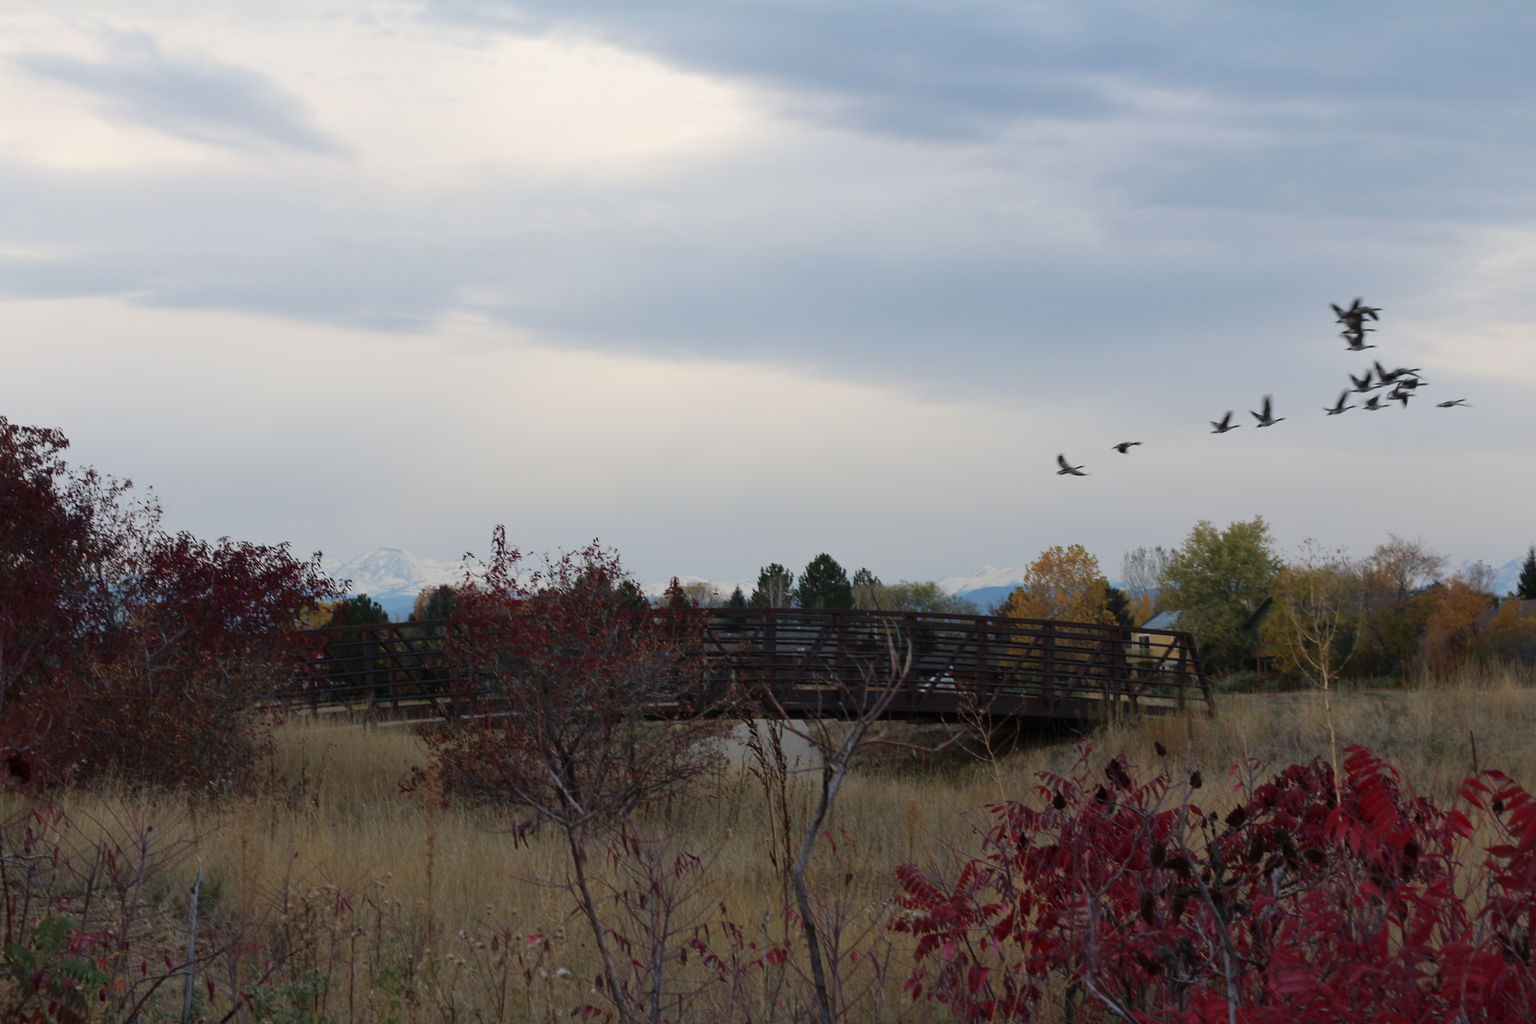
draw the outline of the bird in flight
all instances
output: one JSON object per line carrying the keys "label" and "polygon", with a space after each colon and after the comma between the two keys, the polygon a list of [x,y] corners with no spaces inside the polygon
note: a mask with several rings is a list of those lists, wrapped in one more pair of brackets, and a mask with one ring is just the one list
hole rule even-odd
{"label": "bird in flight", "polygon": [[1139,446],[1141,442],[1128,441],[1130,442],[1121,442],[1112,446],[1114,450],[1122,454],[1126,454],[1131,447]]}
{"label": "bird in flight", "polygon": [[1330,303],[1331,308],[1335,312],[1338,322],[1345,325],[1348,330],[1355,332],[1365,331],[1364,322],[1367,318],[1374,321],[1379,320],[1380,308],[1363,305],[1361,298],[1355,298],[1348,309],[1342,308],[1338,305]]}
{"label": "bird in flight", "polygon": [[1371,370],[1369,368],[1363,377],[1357,378],[1352,374],[1348,374],[1349,378],[1354,386],[1353,391],[1360,393],[1367,393],[1374,389],[1377,385],[1372,382]]}
{"label": "bird in flight", "polygon": [[1364,328],[1358,331],[1349,330],[1341,333],[1341,337],[1346,339],[1348,351],[1362,351],[1368,349],[1375,348],[1376,346],[1364,343],[1364,331],[1373,329]]}
{"label": "bird in flight", "polygon": [[1210,421],[1213,428],[1213,433],[1224,433],[1232,429],[1235,429],[1241,425],[1230,423],[1233,413],[1229,410],[1220,421]]}
{"label": "bird in flight", "polygon": [[1379,395],[1371,395],[1365,402],[1361,408],[1371,411],[1377,411],[1384,408]]}
{"label": "bird in flight", "polygon": [[1355,408],[1353,406],[1345,404],[1347,397],[1351,392],[1346,389],[1340,396],[1335,406],[1331,408],[1325,408],[1325,412],[1329,415],[1337,415],[1349,409]]}
{"label": "bird in flight", "polygon": [[1389,372],[1382,367],[1379,361],[1375,361],[1374,367],[1382,385],[1392,384],[1398,382],[1400,378],[1409,377],[1417,377],[1420,372],[1419,368],[1413,368],[1399,367]]}
{"label": "bird in flight", "polygon": [[1436,405],[1440,408],[1449,408],[1459,406],[1470,407],[1469,403],[1464,399],[1455,399],[1457,400],[1442,401]]}
{"label": "bird in flight", "polygon": [[1265,395],[1261,413],[1249,411],[1259,421],[1257,427],[1264,427],[1271,426],[1285,418],[1272,416],[1272,409],[1271,396]]}
{"label": "bird in flight", "polygon": [[1056,475],[1067,475],[1082,476],[1089,475],[1082,471],[1082,466],[1073,467],[1069,464],[1065,458],[1064,454],[1059,454],[1057,460],[1059,467]]}

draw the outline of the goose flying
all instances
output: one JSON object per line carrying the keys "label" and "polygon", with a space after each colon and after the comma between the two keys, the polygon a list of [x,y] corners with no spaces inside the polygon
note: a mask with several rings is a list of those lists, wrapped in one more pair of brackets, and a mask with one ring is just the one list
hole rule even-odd
{"label": "goose flying", "polygon": [[1059,454],[1057,460],[1059,467],[1057,471],[1057,475],[1067,475],[1082,476],[1089,475],[1082,471],[1082,466],[1073,467],[1069,464],[1065,458],[1064,454]]}
{"label": "goose flying", "polygon": [[1257,427],[1265,427],[1274,425],[1285,418],[1272,416],[1272,409],[1271,396],[1265,395],[1262,409],[1262,413],[1249,411],[1258,421]]}
{"label": "goose flying", "polygon": [[1345,325],[1351,332],[1358,332],[1364,330],[1364,320],[1369,319],[1374,321],[1379,320],[1380,307],[1365,306],[1360,298],[1356,298],[1347,309],[1343,308],[1336,304],[1330,303],[1331,308],[1335,312],[1338,322]]}
{"label": "goose flying", "polygon": [[1354,408],[1354,406],[1345,404],[1347,397],[1351,392],[1346,389],[1339,397],[1335,406],[1324,410],[1329,416],[1341,414],[1348,409]]}
{"label": "goose flying", "polygon": [[1128,442],[1121,442],[1112,446],[1113,449],[1122,454],[1126,454],[1131,447],[1139,446],[1141,442],[1130,441]]}
{"label": "goose flying", "polygon": [[1233,413],[1230,409],[1220,421],[1210,421],[1213,428],[1213,433],[1224,433],[1232,429],[1236,429],[1240,424],[1230,423]]}

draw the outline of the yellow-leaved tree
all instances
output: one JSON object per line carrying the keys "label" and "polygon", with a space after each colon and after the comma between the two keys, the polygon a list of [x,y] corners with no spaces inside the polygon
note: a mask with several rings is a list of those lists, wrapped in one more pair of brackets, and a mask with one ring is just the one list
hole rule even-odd
{"label": "yellow-leaved tree", "polygon": [[1010,617],[1102,624],[1114,624],[1115,618],[1109,607],[1109,584],[1099,567],[1098,559],[1079,544],[1065,546],[1053,546],[1043,551],[1025,572],[1022,584],[1008,597],[1005,612]]}

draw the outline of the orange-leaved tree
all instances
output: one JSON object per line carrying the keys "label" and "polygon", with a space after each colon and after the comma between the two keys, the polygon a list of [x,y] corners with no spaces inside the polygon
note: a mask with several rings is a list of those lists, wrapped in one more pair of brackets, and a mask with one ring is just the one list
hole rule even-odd
{"label": "orange-leaved tree", "polygon": [[1472,647],[1479,634],[1479,619],[1495,602],[1488,590],[1488,580],[1475,571],[1454,578],[1435,588],[1434,602],[1426,620],[1422,644],[1428,667],[1440,671],[1451,669]]}
{"label": "orange-leaved tree", "polygon": [[1016,618],[1048,619],[1109,625],[1115,621],[1109,607],[1108,583],[1099,567],[1098,560],[1080,544],[1053,546],[1043,551],[1025,572],[1022,583],[1008,598],[1005,609],[1007,615]]}

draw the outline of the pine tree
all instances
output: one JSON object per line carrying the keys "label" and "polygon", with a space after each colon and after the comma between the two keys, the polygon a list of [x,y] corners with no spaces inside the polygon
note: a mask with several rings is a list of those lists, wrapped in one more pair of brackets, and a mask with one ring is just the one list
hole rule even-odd
{"label": "pine tree", "polygon": [[867,568],[859,568],[852,577],[853,607],[866,610],[879,609],[882,603],[882,591],[885,589],[877,576]]}
{"label": "pine tree", "polygon": [[684,609],[693,607],[694,603],[690,598],[680,581],[679,577],[673,576],[663,596],[665,606],[674,609]]}
{"label": "pine tree", "polygon": [[1127,627],[1135,625],[1129,595],[1123,590],[1106,583],[1105,588],[1106,595],[1105,606],[1118,625]]}
{"label": "pine tree", "polygon": [[744,608],[750,606],[747,599],[740,586],[734,587],[734,589],[727,602],[727,607],[734,608]]}
{"label": "pine tree", "polygon": [[1536,599],[1536,545],[1532,545],[1529,550],[1516,585],[1516,596],[1523,600],[1531,600]]}
{"label": "pine tree", "polygon": [[794,577],[781,563],[771,563],[761,569],[757,584],[751,596],[750,604],[754,607],[791,607],[794,595]]}
{"label": "pine tree", "polygon": [[388,623],[390,619],[388,614],[378,602],[364,593],[337,602],[332,619],[333,625],[362,625]]}
{"label": "pine tree", "polygon": [[828,554],[822,553],[813,558],[802,572],[797,593],[799,604],[803,608],[848,609],[853,607],[854,600],[853,589],[846,572],[840,564]]}

